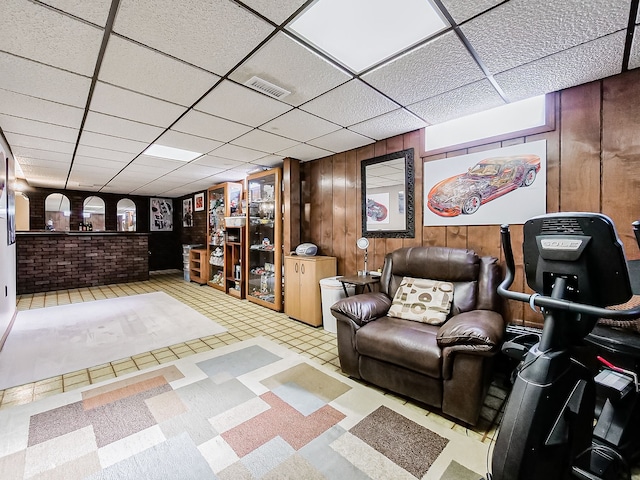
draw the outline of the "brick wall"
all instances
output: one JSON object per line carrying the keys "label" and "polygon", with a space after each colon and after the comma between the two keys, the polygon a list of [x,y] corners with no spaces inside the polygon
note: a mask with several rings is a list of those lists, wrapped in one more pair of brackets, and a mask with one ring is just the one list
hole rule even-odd
{"label": "brick wall", "polygon": [[18,232],[16,242],[17,266],[17,294],[32,293],[146,280],[149,278],[148,234],[112,233],[38,233]]}

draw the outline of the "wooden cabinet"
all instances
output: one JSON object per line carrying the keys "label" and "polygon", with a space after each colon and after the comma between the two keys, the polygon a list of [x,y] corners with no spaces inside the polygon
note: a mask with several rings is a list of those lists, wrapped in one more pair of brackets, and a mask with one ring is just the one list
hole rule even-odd
{"label": "wooden cabinet", "polygon": [[290,317],[315,326],[322,326],[321,291],[319,281],[324,278],[335,276],[337,267],[336,258],[325,256],[304,257],[296,256],[285,256],[284,265],[285,277],[285,313]]}
{"label": "wooden cabinet", "polygon": [[247,176],[247,208],[245,277],[247,281],[247,300],[277,311],[282,311],[282,217],[281,194],[281,169],[275,168]]}
{"label": "wooden cabinet", "polygon": [[208,199],[207,248],[208,273],[206,278],[208,285],[226,292],[226,278],[231,274],[225,270],[225,217],[230,217],[241,213],[241,202],[243,186],[239,183],[226,182],[209,188],[207,194]]}
{"label": "wooden cabinet", "polygon": [[243,272],[242,267],[243,262],[245,233],[243,227],[231,227],[227,225],[224,249],[225,273],[225,289],[226,293],[241,299],[245,298],[246,292]]}
{"label": "wooden cabinet", "polygon": [[206,249],[189,249],[189,266],[190,280],[200,284],[207,284],[207,263],[206,259],[207,251]]}

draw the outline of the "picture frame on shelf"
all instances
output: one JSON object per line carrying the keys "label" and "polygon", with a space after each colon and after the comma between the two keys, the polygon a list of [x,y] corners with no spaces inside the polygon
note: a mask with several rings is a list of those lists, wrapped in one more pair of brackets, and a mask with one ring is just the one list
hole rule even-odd
{"label": "picture frame on shelf", "polygon": [[194,211],[203,211],[205,208],[205,194],[206,193],[202,192],[194,195]]}

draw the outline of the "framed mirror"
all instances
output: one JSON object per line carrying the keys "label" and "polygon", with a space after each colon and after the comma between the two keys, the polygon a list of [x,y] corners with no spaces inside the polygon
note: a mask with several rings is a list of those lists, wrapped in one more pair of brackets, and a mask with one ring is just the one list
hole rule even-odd
{"label": "framed mirror", "polygon": [[414,148],[401,151],[362,161],[361,166],[362,226],[362,237],[399,238],[411,238],[415,237],[414,218]]}

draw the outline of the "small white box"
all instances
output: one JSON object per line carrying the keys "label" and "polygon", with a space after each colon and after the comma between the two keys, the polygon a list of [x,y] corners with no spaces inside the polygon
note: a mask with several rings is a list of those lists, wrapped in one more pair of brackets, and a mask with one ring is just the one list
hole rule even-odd
{"label": "small white box", "polygon": [[242,216],[239,216],[235,217],[225,217],[225,226],[228,227],[244,227],[246,224],[246,217]]}

